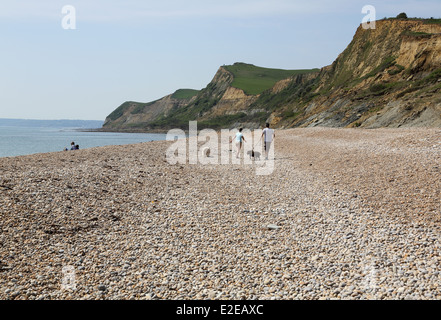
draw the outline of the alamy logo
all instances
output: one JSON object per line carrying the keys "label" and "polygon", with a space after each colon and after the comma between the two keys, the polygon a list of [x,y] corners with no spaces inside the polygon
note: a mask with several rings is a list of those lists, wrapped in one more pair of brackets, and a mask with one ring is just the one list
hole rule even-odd
{"label": "alamy logo", "polygon": [[253,131],[245,129],[237,136],[238,130],[234,130],[222,129],[219,133],[212,129],[206,129],[202,130],[198,133],[196,121],[190,121],[189,125],[188,140],[186,133],[180,129],[172,129],[167,134],[166,140],[175,142],[166,150],[166,159],[169,164],[196,164],[211,165],[215,164],[220,165],[236,164],[241,165],[253,165],[256,169],[256,175],[270,175],[274,169],[274,142],[270,137],[265,142],[265,135],[263,135],[263,130],[259,129]]}
{"label": "alamy logo", "polygon": [[63,29],[67,30],[72,29],[76,29],[76,10],[74,6],[70,5],[64,5],[62,9],[62,13],[64,16],[62,19],[61,25]]}
{"label": "alamy logo", "polygon": [[69,265],[70,266],[64,266],[62,269],[63,277],[62,279],[61,290],[76,290],[76,280],[75,269],[74,267]]}
{"label": "alamy logo", "polygon": [[367,30],[368,29],[375,29],[376,27],[376,9],[374,6],[370,5],[367,5],[362,8],[362,14],[366,14],[366,15],[362,20],[362,25],[363,29]]}

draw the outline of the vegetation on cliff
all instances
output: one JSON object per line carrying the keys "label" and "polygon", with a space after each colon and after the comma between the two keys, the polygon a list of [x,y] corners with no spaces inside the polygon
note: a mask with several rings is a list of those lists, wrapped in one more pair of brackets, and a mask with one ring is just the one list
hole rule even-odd
{"label": "vegetation on cliff", "polygon": [[[125,102],[107,117],[104,127],[127,128],[134,125],[134,118],[138,119],[136,126],[143,130],[179,128],[188,128],[188,121],[197,120],[199,128],[209,127],[215,129],[236,127],[243,124],[249,127],[261,127],[266,121],[279,128],[316,126],[351,127],[441,126],[441,20],[409,18],[401,13],[398,17],[376,21],[376,29],[365,29],[360,25],[349,45],[330,66],[311,70],[286,70],[263,68],[243,63],[220,67],[212,81],[202,90],[178,90],[174,94],[150,103]],[[142,122],[135,115],[150,114]]]}
{"label": "vegetation on cliff", "polygon": [[236,63],[233,65],[223,67],[228,71],[233,74],[234,79],[230,86],[243,90],[246,95],[258,95],[271,88],[279,81],[300,74],[315,72],[319,71],[319,69],[305,70],[288,70],[264,68],[255,66],[251,64],[240,63]]}

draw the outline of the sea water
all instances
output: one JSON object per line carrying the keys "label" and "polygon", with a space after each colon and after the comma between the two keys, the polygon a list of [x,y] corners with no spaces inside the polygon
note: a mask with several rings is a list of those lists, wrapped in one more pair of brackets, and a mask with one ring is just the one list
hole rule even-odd
{"label": "sea water", "polygon": [[166,134],[140,133],[93,132],[88,132],[80,131],[74,128],[33,127],[11,126],[0,126],[0,157],[8,157],[41,153],[62,151],[66,148],[70,149],[72,141],[79,145],[81,149],[103,146],[133,144],[137,143],[162,140],[166,140]]}

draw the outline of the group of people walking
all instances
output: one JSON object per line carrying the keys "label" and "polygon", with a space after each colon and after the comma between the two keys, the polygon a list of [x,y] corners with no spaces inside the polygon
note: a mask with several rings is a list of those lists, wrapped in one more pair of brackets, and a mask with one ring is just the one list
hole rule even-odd
{"label": "group of people walking", "polygon": [[[269,123],[266,123],[266,126],[262,133],[261,138],[262,139],[263,139],[265,155],[265,160],[268,160],[268,156],[269,150],[273,141],[275,137],[275,133],[273,129],[270,129],[270,127]],[[236,135],[235,139],[237,150],[236,158],[239,158],[240,152],[242,148],[244,142],[246,142],[242,132],[243,128],[240,128]]]}

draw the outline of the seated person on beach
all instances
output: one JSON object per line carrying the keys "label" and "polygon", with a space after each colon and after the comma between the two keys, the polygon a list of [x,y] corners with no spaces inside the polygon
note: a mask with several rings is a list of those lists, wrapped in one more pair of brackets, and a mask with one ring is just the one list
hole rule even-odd
{"label": "seated person on beach", "polygon": [[74,142],[71,142],[71,149],[69,150],[78,150],[79,149],[79,145],[77,144],[76,146]]}

